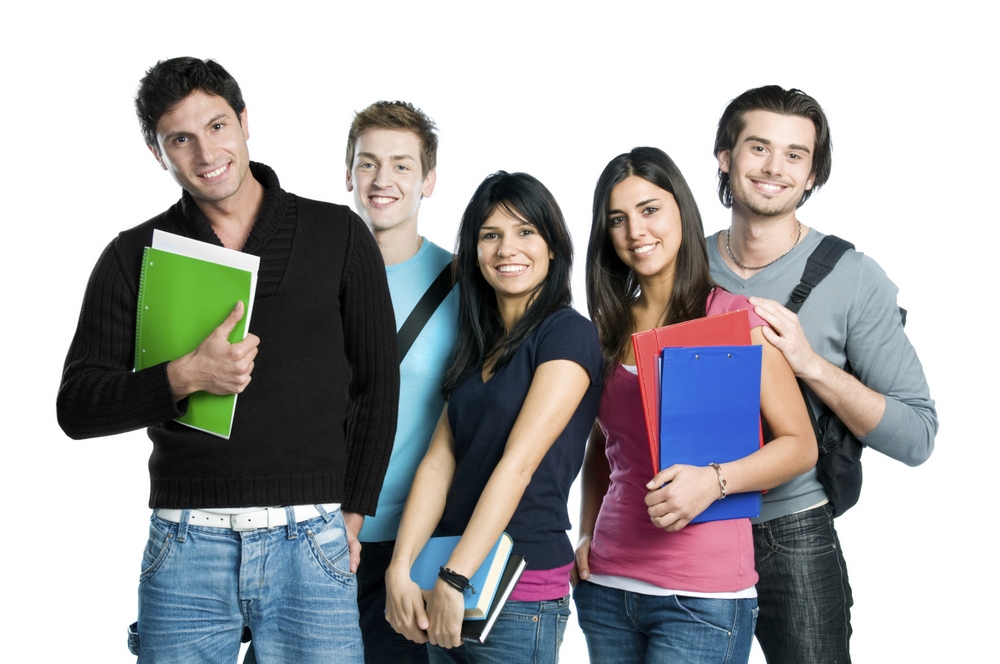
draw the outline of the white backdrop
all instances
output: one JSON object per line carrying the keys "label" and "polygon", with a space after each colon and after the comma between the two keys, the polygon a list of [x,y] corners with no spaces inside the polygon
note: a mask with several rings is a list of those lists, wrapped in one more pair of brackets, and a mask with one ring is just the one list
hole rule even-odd
{"label": "white backdrop", "polygon": [[[985,324],[995,316],[971,290],[986,283],[983,259],[995,255],[997,56],[990,12],[959,0],[917,11],[908,3],[769,4],[716,2],[680,7],[667,3],[615,2],[590,11],[581,4],[518,3],[294,3],[245,4],[100,2],[36,3],[2,10],[3,138],[7,247],[0,267],[9,298],[3,329],[2,416],[6,426],[0,498],[6,507],[3,642],[36,650],[25,660],[127,662],[124,627],[135,618],[136,579],[146,530],[149,443],[143,432],[84,442],[69,441],[56,426],[53,402],[89,270],[112,235],[160,212],[177,199],[178,188],[149,155],[140,137],[131,102],[138,80],[156,60],[181,55],[216,58],[240,81],[248,104],[251,157],[275,167],[285,188],[304,196],[351,204],[344,187],[343,150],[351,113],[378,99],[408,99],[437,119],[441,135],[437,190],[421,212],[424,235],[452,247],[461,211],[478,182],[495,169],[528,171],[543,181],[559,199],[577,242],[576,299],[585,311],[582,270],[593,186],[607,160],[637,145],[661,146],[676,160],[697,195],[708,232],[727,227],[728,215],[716,199],[712,146],[716,122],[728,100],[749,87],[772,83],[802,88],[822,102],[831,120],[835,148],[832,181],[800,211],[805,223],[846,238],[877,259],[900,288],[900,304],[909,310],[908,332],[922,359],[942,423],[936,452],[924,466],[911,470],[870,451],[865,457],[866,485],[860,506],[838,521],[855,592],[854,662],[980,661],[998,616],[994,522],[989,521],[998,437],[986,424],[987,397],[998,368]],[[583,638],[573,623],[562,652],[565,662],[587,661]]]}

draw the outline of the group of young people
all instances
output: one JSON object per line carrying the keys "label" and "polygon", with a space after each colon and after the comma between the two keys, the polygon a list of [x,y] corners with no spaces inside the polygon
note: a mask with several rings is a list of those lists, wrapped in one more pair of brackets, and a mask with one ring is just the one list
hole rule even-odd
{"label": "group of young people", "polygon": [[[150,68],[137,94],[137,109],[150,152],[184,189],[178,205],[113,240],[92,274],[60,389],[57,414],[66,433],[80,438],[149,427],[152,518],[140,579],[139,614],[132,641],[141,662],[234,661],[246,631],[258,662],[556,662],[573,598],[592,662],[740,662],[748,659],[755,630],[768,662],[849,662],[851,591],[829,504],[816,475],[816,414],[831,411],[868,446],[913,465],[930,455],[938,421],[919,362],[903,331],[894,286],[871,259],[850,250],[797,316],[782,307],[823,234],[802,224],[795,211],[830,176],[830,130],[820,105],[803,92],[768,85],[733,98],[720,120],[716,142],[720,200],[733,211],[731,228],[706,240],[695,199],[672,159],[658,148],[640,147],[614,157],[597,180],[585,271],[589,320],[571,306],[572,239],[554,196],[532,175],[497,171],[480,183],[462,217],[455,255],[418,234],[420,203],[436,186],[437,128],[428,116],[407,102],[377,102],[357,113],[348,134],[346,183],[357,212],[284,193],[271,169],[249,161],[247,112],[237,82],[216,62],[177,57]],[[737,309],[749,310],[753,342],[762,346],[760,410],[767,443],[744,459],[702,467],[677,464],[652,474],[631,338],[634,333]],[[144,371],[132,372],[139,258],[155,227],[261,256],[261,272],[250,335],[234,345],[226,340],[243,304],[189,355]],[[528,565],[485,644],[461,642],[462,590],[504,530]],[[194,391],[241,394],[231,439],[224,445],[174,421]],[[422,591],[409,577],[413,562],[433,535],[461,535],[433,591]],[[690,523],[713,502],[733,493],[766,490],[761,518]],[[583,467],[578,544],[570,543],[569,490]]]}

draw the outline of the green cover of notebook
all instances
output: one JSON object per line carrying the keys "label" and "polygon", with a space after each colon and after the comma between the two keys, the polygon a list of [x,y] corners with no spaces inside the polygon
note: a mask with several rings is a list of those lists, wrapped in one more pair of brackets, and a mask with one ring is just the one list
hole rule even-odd
{"label": "green cover of notebook", "polygon": [[[245,303],[247,312],[228,337],[233,344],[245,338],[252,301],[254,272],[153,247],[147,247],[144,252],[139,290],[135,358],[136,372],[177,358],[194,350],[228,315],[240,300]],[[231,430],[237,395],[216,395],[205,392],[196,392],[188,397],[188,410],[176,421],[228,440]]]}

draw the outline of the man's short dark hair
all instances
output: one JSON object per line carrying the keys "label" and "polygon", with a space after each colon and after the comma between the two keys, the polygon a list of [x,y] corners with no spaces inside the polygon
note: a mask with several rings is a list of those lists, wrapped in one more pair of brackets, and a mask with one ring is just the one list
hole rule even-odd
{"label": "man's short dark hair", "polygon": [[239,116],[246,107],[238,82],[215,60],[203,60],[191,57],[180,57],[160,61],[148,70],[140,82],[135,101],[137,114],[146,144],[158,149],[156,127],[159,119],[197,89],[209,94],[222,97]]}
{"label": "man's short dark hair", "polygon": [[427,114],[409,102],[399,101],[377,101],[361,111],[356,113],[349,131],[346,153],[346,163],[348,170],[353,167],[357,142],[362,133],[371,129],[384,129],[410,131],[417,136],[421,144],[421,164],[423,177],[435,169],[438,140],[435,123]]}
{"label": "man's short dark hair", "polygon": [[[730,102],[719,121],[715,143],[714,153],[717,158],[720,152],[733,150],[740,134],[745,128],[744,115],[750,111],[761,110],[807,118],[813,122],[817,134],[812,164],[813,186],[805,191],[797,206],[800,206],[828,180],[832,166],[832,145],[828,121],[822,108],[814,98],[797,89],[786,90],[775,84],[748,90]],[[727,208],[732,207],[732,194],[729,174],[722,172],[721,167],[718,172],[718,194],[721,202]]]}

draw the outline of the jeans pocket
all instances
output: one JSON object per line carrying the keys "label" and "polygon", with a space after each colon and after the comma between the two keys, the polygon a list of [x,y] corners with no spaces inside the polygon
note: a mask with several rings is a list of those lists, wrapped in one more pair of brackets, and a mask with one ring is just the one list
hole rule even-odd
{"label": "jeans pocket", "polygon": [[174,536],[173,528],[164,522],[154,518],[150,521],[149,536],[143,554],[139,583],[142,584],[148,581],[161,568],[171,549]]}
{"label": "jeans pocket", "polygon": [[558,615],[556,621],[556,644],[555,648],[557,657],[563,643],[565,631],[569,620],[569,615]]}
{"label": "jeans pocket", "polygon": [[346,585],[351,586],[356,583],[356,576],[350,572],[350,552],[347,539],[346,530],[341,514],[338,510],[330,521],[325,521],[320,517],[303,524],[305,533],[308,539],[313,557],[322,569],[335,580]]}
{"label": "jeans pocket", "polygon": [[779,518],[765,524],[761,532],[763,545],[777,553],[795,556],[818,556],[833,552],[837,549],[835,530],[827,505],[810,511]]}
{"label": "jeans pocket", "polygon": [[730,633],[734,627],[736,614],[739,610],[738,600],[694,597],[679,595],[674,595],[673,598],[679,608],[684,612],[694,621],[723,632]]}
{"label": "jeans pocket", "polygon": [[140,646],[137,622],[134,622],[127,627],[127,645],[130,653],[135,656],[139,656],[139,648]]}

